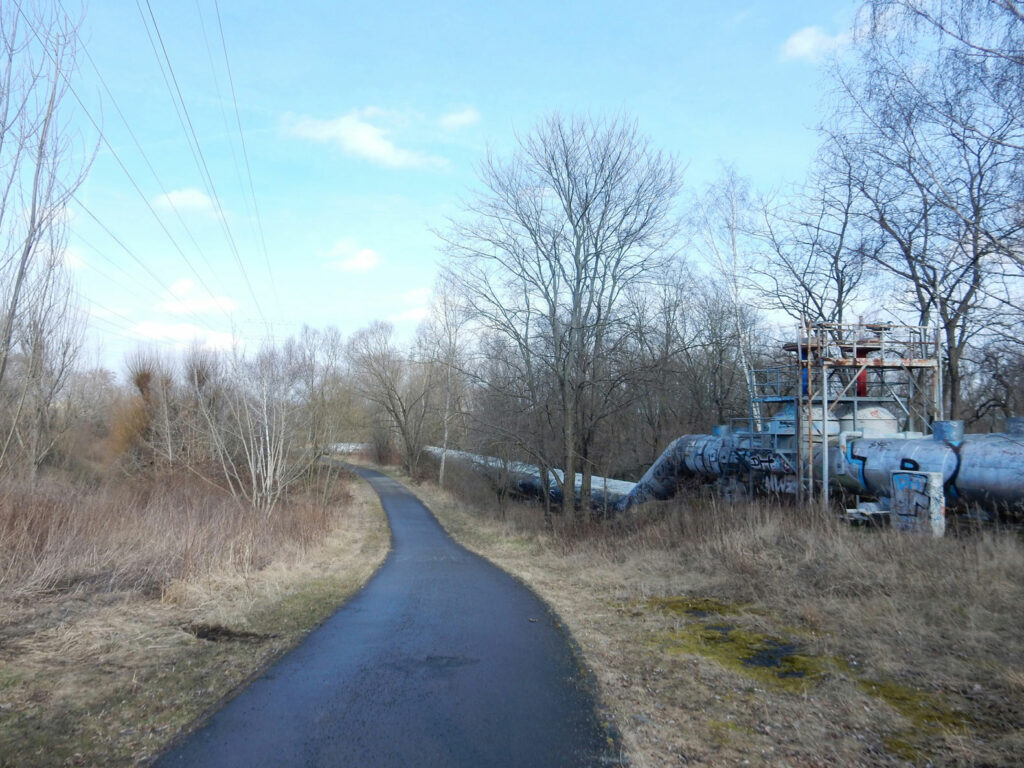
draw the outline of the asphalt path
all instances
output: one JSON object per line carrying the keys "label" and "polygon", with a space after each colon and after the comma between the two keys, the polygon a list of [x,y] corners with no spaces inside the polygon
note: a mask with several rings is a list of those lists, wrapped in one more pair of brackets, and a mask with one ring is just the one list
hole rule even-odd
{"label": "asphalt path", "polygon": [[561,623],[530,590],[501,570],[452,541],[423,504],[400,483],[372,470],[353,467],[378,492],[392,528],[392,552],[366,587],[322,625],[215,714],[199,730],[155,761],[162,768],[173,766],[411,766],[534,767],[619,765],[617,744],[599,718],[588,677]]}

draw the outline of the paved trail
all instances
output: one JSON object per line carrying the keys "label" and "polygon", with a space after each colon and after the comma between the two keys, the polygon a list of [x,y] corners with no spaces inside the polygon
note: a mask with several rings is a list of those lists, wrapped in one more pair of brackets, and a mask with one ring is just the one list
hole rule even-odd
{"label": "paved trail", "polygon": [[617,754],[595,712],[594,701],[562,630],[541,601],[515,579],[453,542],[419,500],[397,482],[369,469],[354,468],[380,495],[393,531],[393,551],[377,574],[358,595],[209,720],[203,728],[156,761],[158,766],[353,766],[550,767],[618,764]]}

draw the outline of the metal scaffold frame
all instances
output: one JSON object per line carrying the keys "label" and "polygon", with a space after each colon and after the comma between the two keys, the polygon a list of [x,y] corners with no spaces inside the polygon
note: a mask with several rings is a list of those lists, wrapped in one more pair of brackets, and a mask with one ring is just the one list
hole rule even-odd
{"label": "metal scaffold frame", "polygon": [[[783,345],[783,350],[795,355],[794,364],[750,371],[751,409],[751,432],[754,424],[771,424],[771,416],[792,411],[793,432],[784,432],[775,427],[755,441],[762,451],[769,451],[790,461],[795,471],[799,501],[813,502],[817,492],[824,507],[829,507],[829,435],[860,434],[862,408],[884,407],[899,419],[899,432],[928,434],[933,421],[942,420],[942,380],[940,344],[937,334],[928,327],[882,323],[813,323],[804,321],[797,327],[795,340]],[[840,429],[837,417],[841,410],[845,426]]]}

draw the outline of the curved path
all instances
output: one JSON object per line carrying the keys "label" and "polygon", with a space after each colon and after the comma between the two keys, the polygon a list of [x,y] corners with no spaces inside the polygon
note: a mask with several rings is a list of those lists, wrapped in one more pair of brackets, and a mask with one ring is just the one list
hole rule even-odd
{"label": "curved path", "polygon": [[554,767],[620,764],[616,745],[600,723],[586,677],[559,622],[536,596],[509,575],[455,543],[418,499],[396,481],[371,470],[353,467],[379,494],[393,530],[393,550],[379,571],[361,592],[216,714],[202,728],[156,761],[159,766],[474,766]]}

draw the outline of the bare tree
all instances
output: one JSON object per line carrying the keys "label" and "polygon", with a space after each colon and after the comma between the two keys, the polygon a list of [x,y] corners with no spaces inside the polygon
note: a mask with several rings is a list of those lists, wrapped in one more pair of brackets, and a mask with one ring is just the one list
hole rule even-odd
{"label": "bare tree", "polygon": [[754,394],[748,377],[754,352],[749,345],[749,335],[744,332],[747,307],[752,301],[750,274],[759,257],[757,244],[752,235],[755,229],[753,219],[755,208],[752,200],[748,181],[739,175],[734,168],[725,165],[720,179],[710,184],[696,204],[694,214],[694,226],[698,234],[698,248],[706,261],[719,274],[721,284],[728,292],[728,306],[733,309],[732,316],[726,320],[732,327],[728,330],[739,345],[736,351],[742,367],[748,403],[752,403]]}
{"label": "bare tree", "polygon": [[[1021,278],[1019,251],[1024,197],[1021,188],[1024,102],[1003,98],[1016,70],[993,78],[993,67],[1011,66],[1015,54],[1008,48],[1003,56],[984,55],[945,30],[932,40],[921,34],[921,24],[934,31],[940,28],[929,22],[952,18],[945,12],[934,16],[935,9],[959,6],[968,14],[982,13],[959,32],[975,34],[994,4],[966,1],[962,3],[888,3],[885,14],[877,14],[854,65],[835,69],[842,99],[829,134],[837,153],[846,158],[864,205],[863,215],[883,238],[873,262],[898,283],[917,323],[939,325],[947,357],[945,394],[949,417],[958,418],[961,409],[962,361],[971,342],[988,323],[997,304],[1010,305],[1014,286]],[[1011,45],[1020,40],[1017,20],[995,37]]]}
{"label": "bare tree", "polygon": [[[623,314],[625,291],[665,266],[666,248],[676,229],[670,208],[681,183],[675,161],[652,148],[630,120],[554,116],[544,118],[531,134],[519,138],[517,151],[506,162],[490,155],[478,171],[483,187],[463,219],[454,222],[442,236],[453,264],[449,274],[481,327],[504,341],[506,350],[514,351],[518,377],[524,382],[533,410],[548,402],[540,386],[547,379],[554,387],[559,450],[541,463],[562,468],[563,509],[574,508],[574,481],[578,470],[583,472],[583,504],[587,506],[591,464],[582,461],[597,412],[594,383],[608,376],[602,367],[626,324]],[[547,439],[536,434],[533,444],[542,446]]]}
{"label": "bare tree", "polygon": [[462,412],[461,402],[464,398],[467,343],[464,331],[469,321],[465,308],[459,304],[456,297],[440,282],[432,300],[432,313],[420,329],[419,344],[423,349],[422,358],[441,369],[440,379],[443,383],[443,402],[441,406],[441,458],[439,463],[438,484],[444,486],[448,450],[451,443],[454,423]]}
{"label": "bare tree", "polygon": [[0,6],[0,400],[3,404],[3,432],[0,436],[0,466],[22,465],[32,478],[71,421],[71,402],[64,391],[81,344],[82,319],[77,310],[75,293],[64,269],[67,221],[66,204],[83,180],[90,161],[74,144],[75,138],[64,103],[68,76],[75,68],[77,29],[61,8],[49,4],[25,2]]}
{"label": "bare tree", "polygon": [[173,467],[181,461],[184,439],[179,421],[182,407],[182,394],[176,385],[174,360],[153,349],[139,349],[127,356],[126,363],[128,377],[139,396],[145,421],[139,447],[144,455],[139,457],[144,465],[156,465],[163,468]]}
{"label": "bare tree", "polygon": [[74,423],[78,403],[69,390],[69,385],[82,346],[85,327],[84,317],[78,309],[77,296],[61,266],[48,266],[43,272],[45,280],[34,284],[34,291],[15,339],[24,367],[21,384],[27,397],[23,424],[15,423],[31,480],[35,481],[39,468],[51,453],[61,437]]}
{"label": "bare tree", "polygon": [[630,384],[635,394],[635,407],[617,426],[619,430],[635,430],[636,434],[633,444],[635,456],[628,466],[633,472],[648,467],[687,423],[692,399],[686,396],[683,369],[686,354],[695,342],[693,312],[698,283],[691,265],[680,261],[661,273],[661,279],[652,285],[635,286],[629,293],[631,324],[629,335],[632,352],[636,359],[634,366],[635,374]]}
{"label": "bare tree", "polygon": [[424,444],[423,437],[428,415],[432,410],[431,397],[434,384],[432,366],[401,351],[393,341],[393,328],[390,324],[378,321],[355,333],[349,341],[348,360],[353,369],[357,389],[367,400],[380,408],[391,421],[392,427],[400,439],[404,466],[411,475],[416,473]]}
{"label": "bare tree", "polygon": [[1006,418],[1024,413],[1024,342],[995,339],[981,346],[974,352],[973,369],[965,388],[969,420],[975,424],[998,431],[1003,427]]}
{"label": "bare tree", "polygon": [[761,294],[768,308],[780,310],[797,322],[843,323],[852,307],[862,296],[875,257],[879,250],[880,237],[873,229],[866,227],[859,213],[860,199],[851,158],[828,141],[819,154],[818,167],[810,181],[793,196],[776,205],[762,203],[758,237],[765,246],[763,252],[750,263],[750,273],[756,277],[755,290]]}
{"label": "bare tree", "polygon": [[[983,78],[982,88],[995,107],[1015,113],[1024,98],[1024,9],[1017,0],[871,0],[867,4],[870,23],[869,34],[877,40],[887,37],[894,38],[903,46],[916,47],[923,33],[931,33],[932,40],[947,60],[947,69],[962,72],[965,66]],[[953,111],[943,114],[943,120],[956,123],[962,130],[984,133],[984,126],[962,120]]]}
{"label": "bare tree", "polygon": [[236,351],[224,365],[203,369],[208,374],[215,374],[217,378],[202,380],[197,376],[194,381],[196,401],[201,409],[207,439],[230,492],[265,517],[270,517],[291,486],[305,474],[320,454],[308,441],[309,430],[307,405],[297,395],[302,377],[301,363],[292,353],[294,345],[281,348],[266,346],[249,359]]}
{"label": "bare tree", "polygon": [[339,422],[339,418],[351,410],[342,404],[348,389],[342,381],[345,358],[345,342],[336,327],[320,330],[303,325],[297,338],[287,340],[284,345],[286,357],[294,361],[298,376],[296,396],[306,410],[302,422],[308,430],[305,440],[311,451],[321,452],[330,441],[340,439],[339,434],[345,429]]}
{"label": "bare tree", "polygon": [[4,381],[11,361],[18,326],[35,281],[47,281],[46,272],[62,265],[48,245],[63,244],[67,204],[84,179],[89,163],[87,156],[74,145],[75,137],[64,103],[68,88],[68,77],[75,67],[77,28],[59,5],[25,2],[4,4],[0,11],[0,386]]}

